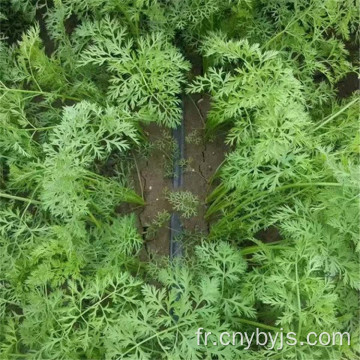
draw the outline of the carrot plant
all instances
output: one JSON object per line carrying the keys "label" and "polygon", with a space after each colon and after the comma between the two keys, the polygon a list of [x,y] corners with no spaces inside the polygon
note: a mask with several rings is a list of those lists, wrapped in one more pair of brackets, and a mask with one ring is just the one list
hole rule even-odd
{"label": "carrot plant", "polygon": [[[345,98],[338,93],[339,82],[356,73],[357,62],[351,50],[359,43],[357,2],[348,0],[261,0],[197,1],[154,0],[124,1],[82,0],[62,1],[0,0],[0,254],[0,359],[215,359],[353,359],[359,356],[359,167],[360,138],[358,124],[359,92]],[[214,189],[208,194],[206,219],[211,223],[209,235],[195,236],[196,242],[181,259],[172,262],[162,257],[143,262],[144,240],[156,240],[157,230],[171,219],[168,211],[160,211],[145,235],[140,231],[135,209],[146,205],[143,197],[136,193],[132,173],[133,152],[148,146],[144,126],[151,122],[174,129],[182,119],[181,92],[210,94],[211,107],[206,119],[206,134],[215,137],[220,130],[226,133],[229,152],[214,177]],[[219,338],[220,332],[295,332],[297,341],[305,343],[308,332],[350,332],[352,342],[327,346],[291,346],[277,347],[249,345],[196,344],[199,327]],[[169,203],[186,217],[195,216],[198,199],[196,194],[181,191],[168,193]],[[186,59],[189,50],[202,56],[202,75],[188,77],[191,65]],[[276,229],[278,237],[265,241],[258,235],[268,229]],[[166,152],[167,137],[154,144]]]}

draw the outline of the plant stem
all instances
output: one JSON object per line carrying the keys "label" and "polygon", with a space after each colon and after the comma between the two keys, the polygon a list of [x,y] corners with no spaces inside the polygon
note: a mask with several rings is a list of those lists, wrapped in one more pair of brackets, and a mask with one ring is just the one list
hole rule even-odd
{"label": "plant stem", "polygon": [[57,126],[42,127],[38,128],[35,127],[31,128],[19,128],[8,126],[7,126],[4,124],[1,125],[1,127],[7,129],[7,130],[22,131],[41,131],[50,130],[56,128]]}
{"label": "plant stem", "polygon": [[266,250],[287,250],[291,249],[290,247],[286,246],[276,245],[280,242],[274,242],[266,246],[265,244],[260,246],[261,245],[247,247],[239,251],[243,255],[248,255],[265,249]]}
{"label": "plant stem", "polygon": [[[162,334],[175,330],[185,325],[189,325],[189,323],[185,322],[181,324],[179,324],[174,326],[155,333],[155,334],[149,337],[138,343],[122,354],[120,358],[119,356],[116,360],[119,360],[129,353],[134,350],[141,345],[156,337],[157,337]],[[282,331],[278,328],[268,325],[246,319],[236,318],[234,320],[240,323],[242,323],[265,329],[270,330],[277,332],[278,332]]]}
{"label": "plant stem", "polygon": [[37,95],[50,95],[65,99],[76,101],[81,101],[81,99],[76,97],[69,96],[61,94],[54,93],[41,91],[30,90],[18,89],[10,88],[3,86],[5,87],[0,88],[0,90],[2,90],[12,92],[16,92],[32,94]]}
{"label": "plant stem", "polygon": [[297,336],[300,337],[301,333],[302,323],[302,319],[301,313],[302,315],[301,306],[300,292],[299,285],[298,268],[297,261],[298,261],[296,256],[295,264],[295,268],[296,284],[296,288],[298,307],[298,327]]}
{"label": "plant stem", "polygon": [[121,357],[119,357],[115,360],[120,360],[121,358],[126,355],[133,350],[134,350],[141,345],[156,337],[157,337],[161,334],[174,330],[175,330],[182,326],[187,325],[187,323],[181,323],[183,324],[176,325],[172,327],[165,329],[161,331],[157,332],[153,335],[149,337],[138,343],[128,350],[124,352],[121,356]]}
{"label": "plant stem", "polygon": [[353,104],[359,100],[357,97],[350,102],[339,110],[339,111],[327,118],[323,119],[321,123],[314,129],[312,130],[315,131],[316,131],[331,121],[342,113],[347,109],[353,105]]}
{"label": "plant stem", "polygon": [[101,228],[101,227],[100,223],[99,223],[91,212],[89,212],[89,216],[91,220],[96,226],[97,228]]}
{"label": "plant stem", "polygon": [[281,330],[281,329],[268,325],[257,322],[250,320],[238,318],[235,318],[234,320],[240,323],[246,324],[254,326],[258,328],[261,328],[274,331],[276,332],[280,332]]}
{"label": "plant stem", "polygon": [[296,15],[285,27],[285,28],[267,41],[263,47],[265,48],[269,46],[272,42],[284,33],[286,33],[289,27],[295,23],[297,21],[301,20],[310,10],[313,6],[312,4],[311,7],[310,5],[306,11],[305,11],[299,16]]}
{"label": "plant stem", "polygon": [[206,124],[205,120],[198,106],[195,102],[193,98],[190,94],[187,94],[187,95],[193,104],[193,105],[197,111],[202,122],[203,126],[204,130],[206,126]]}
{"label": "plant stem", "polygon": [[27,198],[16,196],[4,193],[0,193],[0,197],[6,198],[8,199],[17,200],[34,204],[40,204],[41,202],[39,201]]}

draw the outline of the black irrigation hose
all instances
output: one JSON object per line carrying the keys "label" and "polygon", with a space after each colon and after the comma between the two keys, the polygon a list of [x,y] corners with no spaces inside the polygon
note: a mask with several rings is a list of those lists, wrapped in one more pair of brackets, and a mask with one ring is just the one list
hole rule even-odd
{"label": "black irrigation hose", "polygon": [[[183,98],[181,97],[182,114],[183,114],[182,118],[181,123],[178,127],[173,130],[173,137],[176,143],[178,150],[175,157],[174,162],[173,188],[176,190],[181,189],[183,185],[183,170],[181,165],[180,167],[180,160],[184,158],[185,138],[184,119]],[[172,213],[170,223],[170,258],[173,259],[173,258],[182,257],[183,251],[180,236],[182,232],[182,226],[180,216],[176,213]]]}

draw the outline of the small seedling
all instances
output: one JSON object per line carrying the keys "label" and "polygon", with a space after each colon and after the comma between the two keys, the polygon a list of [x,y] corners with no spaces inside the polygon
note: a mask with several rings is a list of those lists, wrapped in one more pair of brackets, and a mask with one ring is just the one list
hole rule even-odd
{"label": "small seedling", "polygon": [[173,192],[166,192],[166,198],[170,203],[175,211],[181,212],[181,216],[187,219],[197,215],[198,211],[199,204],[199,200],[197,196],[193,194],[189,191],[177,191]]}
{"label": "small seedling", "polygon": [[187,144],[191,144],[198,145],[200,144],[202,139],[200,135],[198,130],[196,129],[191,132],[185,137],[185,141]]}
{"label": "small seedling", "polygon": [[165,210],[162,211],[157,213],[156,217],[153,219],[146,232],[145,237],[146,240],[151,240],[155,238],[160,228],[164,226],[166,222],[170,221],[170,213]]}

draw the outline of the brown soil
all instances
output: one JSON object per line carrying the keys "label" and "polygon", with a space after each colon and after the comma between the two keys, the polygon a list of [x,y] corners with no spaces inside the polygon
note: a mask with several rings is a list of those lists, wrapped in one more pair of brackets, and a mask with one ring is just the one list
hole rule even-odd
{"label": "brown soil", "polygon": [[[164,210],[171,212],[171,208],[168,202],[165,198],[164,189],[171,189],[172,185],[172,179],[165,177],[164,168],[165,154],[159,149],[154,146],[146,157],[142,156],[136,156],[136,162],[133,176],[135,180],[137,194],[143,194],[146,204],[143,209],[138,212],[140,230],[145,237],[146,230],[158,213]],[[145,248],[142,254],[142,258],[147,258],[152,254],[169,256],[169,246],[170,230],[169,225],[161,227],[158,232],[154,240],[145,241]],[[170,135],[171,131],[160,127],[155,124],[144,127],[148,137],[149,144],[153,144],[163,136],[165,131]]]}
{"label": "brown soil", "polygon": [[349,73],[346,77],[337,84],[338,96],[340,98],[346,98],[352,95],[355,91],[360,89],[360,84],[358,75],[355,73]]}
{"label": "brown soil", "polygon": [[[206,115],[210,107],[210,101],[208,97],[197,94],[192,96],[184,95],[183,99],[185,136],[185,149],[184,160],[188,161],[188,166],[184,168],[183,189],[191,192],[199,198],[200,203],[197,216],[187,219],[182,219],[183,228],[187,234],[194,232],[208,234],[208,224],[205,219],[206,205],[205,200],[212,188],[210,178],[224,159],[226,148],[224,141],[224,135],[218,134],[213,141],[206,141],[204,128]],[[136,184],[135,188],[138,193],[143,194],[146,204],[138,213],[140,231],[144,234],[145,245],[140,257],[145,260],[154,255],[169,256],[170,238],[170,223],[165,224],[157,233],[156,237],[152,241],[145,240],[146,229],[152,222],[158,213],[165,210],[171,213],[172,209],[164,194],[164,189],[172,190],[172,179],[166,177],[164,166],[165,160],[164,152],[160,150],[153,145],[150,152],[146,157],[136,156],[133,178]],[[145,128],[150,145],[163,138],[164,130],[168,136],[172,131],[160,127],[155,124],[151,124]]]}
{"label": "brown soil", "polygon": [[[348,74],[337,84],[338,96],[340,99],[350,97],[355,91],[360,89],[360,84],[359,77],[357,73],[353,72]],[[356,40],[355,36],[352,36],[351,40],[345,43],[345,46],[349,53],[349,60],[358,70],[359,62],[359,44]]]}
{"label": "brown soil", "polygon": [[[206,199],[213,187],[209,180],[224,159],[226,148],[224,141],[224,135],[218,133],[214,141],[206,141],[204,127],[207,113],[210,108],[210,100],[208,96],[201,96],[197,94],[191,96],[185,96],[183,101],[184,107],[184,122],[186,138],[185,141],[185,158],[191,162],[189,168],[184,174],[184,190],[188,190],[199,197],[200,203],[197,216],[191,218],[183,221],[185,230],[193,232],[200,232],[207,234],[209,225],[205,219],[206,205]],[[195,144],[193,139],[188,136],[195,133]]]}
{"label": "brown soil", "polygon": [[278,228],[274,226],[270,226],[269,228],[263,229],[259,231],[255,234],[255,238],[264,242],[265,243],[270,243],[278,241],[282,239],[281,235]]}
{"label": "brown soil", "polygon": [[39,7],[36,12],[36,20],[38,21],[40,29],[40,37],[43,43],[45,50],[46,55],[50,57],[53,53],[55,49],[55,44],[54,42],[49,35],[45,22],[45,18],[44,18],[47,11],[47,7]]}

